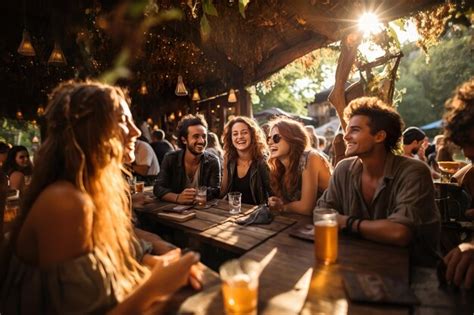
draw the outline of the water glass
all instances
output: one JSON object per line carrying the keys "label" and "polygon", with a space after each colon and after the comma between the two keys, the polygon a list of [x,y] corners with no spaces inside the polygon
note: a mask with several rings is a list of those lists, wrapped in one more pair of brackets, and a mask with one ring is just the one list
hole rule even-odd
{"label": "water glass", "polygon": [[195,206],[198,208],[203,208],[206,206],[207,196],[207,187],[205,186],[201,186],[197,188],[197,190],[195,200]]}
{"label": "water glass", "polygon": [[326,265],[333,263],[336,261],[338,253],[338,234],[337,215],[337,211],[333,209],[321,208],[316,208],[313,213],[314,231],[314,251],[316,260]]}
{"label": "water glass", "polygon": [[258,280],[261,270],[260,264],[252,260],[246,259],[242,260],[231,260],[225,263],[221,266],[219,271],[222,282],[222,291],[225,310],[226,314],[257,314],[258,294]]}
{"label": "water glass", "polygon": [[229,213],[233,215],[238,214],[241,212],[241,196],[243,195],[239,192],[229,192],[228,195],[229,209]]}

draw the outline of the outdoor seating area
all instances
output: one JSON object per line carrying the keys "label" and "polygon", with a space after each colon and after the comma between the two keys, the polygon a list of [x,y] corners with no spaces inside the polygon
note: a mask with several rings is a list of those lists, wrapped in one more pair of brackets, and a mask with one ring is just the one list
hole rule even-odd
{"label": "outdoor seating area", "polygon": [[3,3],[5,33],[0,49],[1,84],[0,113],[0,314],[255,314],[418,314],[474,314],[474,4],[469,1],[419,0],[414,1],[278,0],[140,0],[24,1]]}

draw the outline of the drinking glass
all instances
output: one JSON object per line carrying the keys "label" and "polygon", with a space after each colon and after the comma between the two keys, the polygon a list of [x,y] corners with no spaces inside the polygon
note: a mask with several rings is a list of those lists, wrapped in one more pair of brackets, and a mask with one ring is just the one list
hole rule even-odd
{"label": "drinking glass", "polygon": [[252,260],[246,259],[242,260],[231,260],[225,263],[221,266],[219,271],[222,282],[222,291],[225,310],[226,314],[257,314],[258,294],[258,279],[261,269],[260,264]]}
{"label": "drinking glass", "polygon": [[207,187],[205,186],[201,186],[197,188],[197,191],[195,199],[195,206],[198,208],[203,208],[206,206],[207,196]]}
{"label": "drinking glass", "polygon": [[229,209],[229,213],[233,215],[238,214],[241,212],[241,196],[243,195],[239,192],[229,192],[228,195]]}
{"label": "drinking glass", "polygon": [[460,169],[461,163],[457,161],[439,161],[438,164],[439,169],[441,170],[442,174],[441,182],[449,183],[450,182],[453,175]]}
{"label": "drinking glass", "polygon": [[17,193],[16,195],[7,197],[6,199],[5,206],[4,218],[3,219],[5,223],[11,222],[12,221],[16,218],[19,213],[20,207],[20,201]]}
{"label": "drinking glass", "polygon": [[336,262],[338,251],[338,227],[336,217],[337,219],[337,211],[333,209],[321,208],[316,208],[313,213],[314,231],[314,247],[315,257],[317,261],[326,265]]}
{"label": "drinking glass", "polygon": [[135,191],[136,193],[140,193],[144,191],[145,182],[143,181],[137,181],[135,184]]}

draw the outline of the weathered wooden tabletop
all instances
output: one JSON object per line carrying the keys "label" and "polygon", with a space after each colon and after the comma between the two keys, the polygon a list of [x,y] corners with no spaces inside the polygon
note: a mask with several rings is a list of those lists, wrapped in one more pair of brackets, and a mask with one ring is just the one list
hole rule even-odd
{"label": "weathered wooden tabletop", "polygon": [[238,254],[242,254],[253,248],[279,232],[295,223],[295,219],[279,216],[275,217],[272,223],[263,225],[255,225],[243,226],[234,222],[238,219],[244,218],[256,210],[257,206],[242,204],[242,213],[238,215],[230,215],[228,202],[224,200],[215,200],[213,201],[208,201],[209,208],[201,209],[191,209],[196,213],[196,217],[188,221],[182,222],[178,222],[165,218],[159,216],[158,214],[168,209],[173,208],[177,204],[159,201],[154,201],[143,206],[136,208],[146,220],[151,220],[159,223],[182,231],[191,234],[195,240],[202,241],[209,244]]}
{"label": "weathered wooden tabletop", "polygon": [[[206,240],[212,245],[236,252],[244,253],[241,259],[248,258],[261,262],[264,267],[260,277],[258,314],[438,314],[472,314],[474,310],[474,302],[473,291],[451,291],[438,288],[434,269],[414,269],[415,275],[410,282],[409,254],[407,249],[379,244],[369,241],[346,237],[339,235],[339,252],[337,262],[326,267],[315,263],[313,243],[290,236],[291,229],[285,229],[297,221],[300,227],[311,223],[311,218],[297,215],[277,216],[271,225],[239,226],[228,213],[227,206],[221,202],[218,206],[196,212],[204,214],[193,220],[214,222],[214,225],[208,224],[208,228],[201,230],[195,226],[205,226],[205,223],[185,224],[177,222],[166,222],[161,219],[161,223],[190,231],[195,236]],[[372,272],[396,279],[411,286],[422,304],[415,307],[361,303],[354,303],[349,300],[344,288],[343,274],[349,272],[363,273]],[[188,288],[181,291],[173,297],[167,307],[167,312],[181,314],[220,314],[224,313],[220,282],[217,274],[207,269],[204,290],[195,293]]]}

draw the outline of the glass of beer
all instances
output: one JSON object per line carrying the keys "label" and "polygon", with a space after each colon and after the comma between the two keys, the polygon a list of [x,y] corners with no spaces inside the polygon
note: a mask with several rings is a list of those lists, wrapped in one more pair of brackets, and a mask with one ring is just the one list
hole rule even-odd
{"label": "glass of beer", "polygon": [[314,231],[314,245],[315,257],[317,261],[326,265],[336,262],[338,251],[338,227],[336,218],[337,214],[337,211],[333,209],[321,208],[316,208],[313,213]]}
{"label": "glass of beer", "polygon": [[225,310],[226,314],[257,314],[258,294],[258,279],[261,269],[260,264],[254,261],[247,259],[241,260],[231,260],[223,264],[220,268],[220,275],[222,282],[222,291]]}
{"label": "glass of beer", "polygon": [[135,184],[135,191],[136,193],[140,193],[144,192],[145,182],[143,181],[137,181]]}
{"label": "glass of beer", "polygon": [[197,188],[197,190],[195,200],[195,206],[198,208],[203,208],[206,206],[207,196],[207,187],[205,186],[201,186]]}

